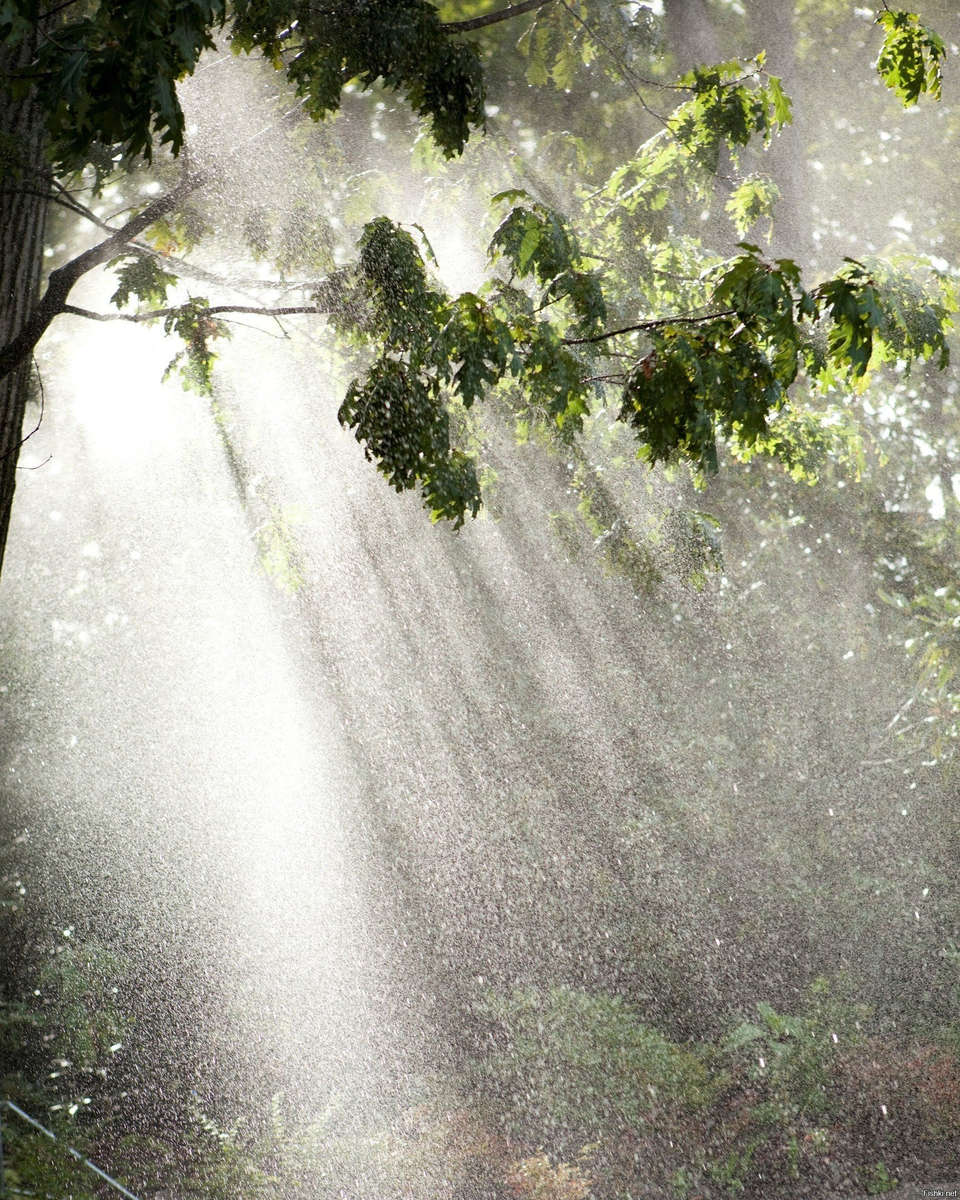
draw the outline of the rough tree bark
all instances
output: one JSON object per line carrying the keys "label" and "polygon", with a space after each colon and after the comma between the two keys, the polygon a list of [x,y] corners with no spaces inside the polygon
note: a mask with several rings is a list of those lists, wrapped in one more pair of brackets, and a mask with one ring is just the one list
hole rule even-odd
{"label": "rough tree bark", "polygon": [[[0,91],[0,145],[23,165],[18,175],[6,173],[0,177],[0,346],[8,344],[16,335],[39,300],[47,206],[42,115],[31,97],[16,102]],[[32,362],[29,357],[0,380],[0,560],[2,564],[9,526]],[[0,59],[0,68],[15,66],[29,57],[30,46],[20,47],[15,61]]]}

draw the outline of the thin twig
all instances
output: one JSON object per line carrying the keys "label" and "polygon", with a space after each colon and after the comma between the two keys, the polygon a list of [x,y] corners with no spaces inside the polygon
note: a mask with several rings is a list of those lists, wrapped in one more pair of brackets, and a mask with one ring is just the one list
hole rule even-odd
{"label": "thin twig", "polygon": [[252,331],[257,332],[278,340],[289,340],[288,336],[285,332],[280,334],[272,332],[271,330],[254,326],[244,322],[238,321],[230,317],[225,318],[230,324],[241,328],[245,328]]}
{"label": "thin twig", "polygon": [[116,227],[111,226],[101,219],[64,189],[55,194],[27,188],[11,189],[10,194],[29,195],[44,199],[51,203],[57,204],[71,212],[88,220],[100,228],[112,234],[117,232]]}
{"label": "thin twig", "polygon": [[9,457],[19,451],[22,446],[39,430],[43,420],[45,405],[45,393],[41,373],[35,356],[31,355],[33,365],[36,371],[40,392],[40,410],[37,422],[34,428],[13,447],[0,457],[0,462],[4,461]]}
{"label": "thin twig", "polygon": [[84,54],[88,52],[82,51],[75,47],[67,47],[63,45],[43,30],[37,27],[37,31],[45,40],[49,42],[62,52],[66,54],[74,53],[75,54],[80,53]]}
{"label": "thin twig", "polygon": [[24,170],[42,180],[57,192],[58,196],[53,196],[46,193],[30,192],[25,189],[13,189],[24,194],[37,195],[70,208],[78,215],[83,216],[99,227],[112,234],[117,232],[116,227],[110,225],[100,218],[78,199],[74,193],[50,173],[38,170],[27,165],[18,163],[17,169]]}
{"label": "thin twig", "polygon": [[637,86],[632,77],[634,74],[630,68],[604,40],[565,0],[559,0],[563,7],[607,53],[617,66],[625,80],[637,97],[644,110],[662,124],[666,129],[670,130],[669,121],[651,108]]}

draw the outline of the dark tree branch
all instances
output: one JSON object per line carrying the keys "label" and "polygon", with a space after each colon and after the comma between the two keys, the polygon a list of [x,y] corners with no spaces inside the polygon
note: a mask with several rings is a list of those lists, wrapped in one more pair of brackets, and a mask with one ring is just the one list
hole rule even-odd
{"label": "dark tree branch", "polygon": [[111,234],[117,232],[117,228],[96,215],[90,208],[79,200],[74,192],[63,184],[51,172],[38,170],[18,161],[15,167],[40,180],[57,194],[40,193],[26,188],[12,189],[22,194],[43,195],[52,201],[70,208],[79,215],[83,216],[94,224]]}
{"label": "dark tree branch", "polygon": [[679,316],[643,321],[633,325],[587,337],[579,338],[567,338],[561,339],[564,345],[580,345],[597,343],[618,336],[636,332],[644,332],[659,328],[681,324],[702,324],[718,318],[738,315],[735,310],[730,309],[696,316]]}
{"label": "dark tree branch", "polygon": [[489,26],[538,9],[553,1],[551,0],[522,0],[522,2],[494,12],[475,18],[461,21],[442,24],[441,28],[444,32],[457,33],[469,32],[481,28]]}
{"label": "dark tree branch", "polygon": [[[622,335],[637,332],[644,332],[673,325],[684,324],[702,325],[716,319],[737,315],[736,310],[731,309],[695,316],[679,316],[648,320],[633,325],[583,338],[562,338],[562,343],[566,345],[578,345],[593,344]],[[290,315],[327,315],[330,309],[322,308],[319,304],[277,307],[222,304],[195,310],[198,317],[210,317],[229,314],[247,314],[277,318]],[[181,311],[180,305],[134,313],[101,313],[64,303],[59,312],[101,322],[120,321],[143,323],[173,315]],[[613,357],[631,357],[614,353]]]}
{"label": "dark tree branch", "polygon": [[48,10],[40,15],[40,20],[47,20],[75,4],[78,0],[65,0],[65,2],[52,9]]}
{"label": "dark tree branch", "polygon": [[[180,258],[162,253],[148,244],[131,238],[130,244],[132,249],[152,256],[172,268],[172,272],[218,286],[230,288],[248,288],[259,290],[280,288],[289,291],[316,289],[320,284],[315,281],[298,282],[247,278],[228,279],[220,277]],[[47,173],[31,171],[40,179],[56,190],[56,194],[27,188],[12,189],[19,194],[40,196],[60,205],[89,221],[111,235],[123,231],[124,227],[119,227],[99,217],[53,176]],[[110,220],[114,220],[133,205],[111,214]]]}
{"label": "dark tree branch", "polygon": [[[273,318],[298,314],[323,315],[329,311],[318,306],[260,307],[225,304],[195,310],[197,317],[209,317],[221,314],[248,314],[265,316]],[[136,323],[143,323],[169,316],[181,311],[180,305],[132,314],[122,313],[101,313],[68,304],[64,304],[60,311],[65,314],[74,315],[97,321],[124,321]]]}
{"label": "dark tree branch", "polygon": [[193,175],[185,179],[169,194],[157,199],[108,238],[51,273],[45,293],[16,336],[0,350],[0,379],[5,377],[30,355],[43,334],[57,315],[65,311],[67,298],[72,288],[83,275],[121,253],[135,237],[168,212],[175,210],[182,201],[203,183],[202,175]]}
{"label": "dark tree branch", "polygon": [[130,244],[131,252],[137,252],[148,255],[156,260],[172,274],[194,279],[224,289],[262,291],[279,289],[283,291],[311,291],[321,287],[324,281],[290,281],[261,279],[253,277],[222,277],[182,258],[165,254],[148,244],[138,240],[131,240]]}

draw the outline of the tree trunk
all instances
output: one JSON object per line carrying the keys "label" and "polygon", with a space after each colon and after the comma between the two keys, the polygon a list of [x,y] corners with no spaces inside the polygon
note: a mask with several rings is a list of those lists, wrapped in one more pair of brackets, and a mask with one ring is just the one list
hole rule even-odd
{"label": "tree trunk", "polygon": [[[18,176],[7,174],[0,178],[0,346],[8,344],[22,326],[28,313],[36,307],[39,297],[47,205],[44,154],[44,134],[42,116],[31,96],[15,102],[0,90],[0,144],[11,149],[23,167]],[[19,446],[21,439],[32,363],[29,359],[0,380],[0,565],[3,559],[15,486]],[[0,71],[9,64],[15,66],[29,56],[29,47],[21,47],[14,61],[0,55]]]}

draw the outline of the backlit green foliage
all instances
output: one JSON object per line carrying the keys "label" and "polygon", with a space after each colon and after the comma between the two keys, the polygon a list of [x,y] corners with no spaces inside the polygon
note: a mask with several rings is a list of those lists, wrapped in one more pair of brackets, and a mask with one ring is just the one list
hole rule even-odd
{"label": "backlit green foliage", "polygon": [[865,467],[865,454],[863,440],[856,421],[849,409],[836,405],[815,409],[800,402],[792,402],[783,407],[768,423],[768,431],[748,445],[741,443],[736,434],[730,440],[730,450],[737,460],[748,464],[757,454],[765,454],[779,461],[796,482],[816,483],[824,467],[831,462],[843,465],[857,481]]}
{"label": "backlit green foliage", "polygon": [[629,76],[630,69],[659,45],[660,31],[650,4],[588,3],[577,0],[572,5],[548,4],[541,8],[518,40],[518,51],[529,60],[525,78],[531,85],[542,86],[552,81],[558,88],[569,88],[576,79],[580,68],[609,55],[608,46],[616,47],[615,61],[608,64],[619,77]]}
{"label": "backlit green foliage", "polygon": [[565,298],[569,300],[575,319],[575,326],[584,337],[596,331],[606,318],[606,307],[599,275],[585,268],[580,246],[568,223],[555,211],[518,190],[494,196],[493,204],[505,200],[521,200],[509,212],[495,231],[488,250],[492,259],[501,258],[520,279],[534,279],[542,290],[539,305],[541,309]]}
{"label": "backlit green foliage", "polygon": [[677,110],[670,122],[671,131],[679,146],[712,173],[716,171],[721,149],[725,146],[734,154],[758,136],[765,142],[792,119],[791,102],[783,91],[780,79],[763,71],[764,55],[756,58],[754,74],[744,74],[744,64],[737,60],[708,67],[698,67],[680,80],[680,84],[693,92],[693,97]]}
{"label": "backlit green foliage", "polygon": [[[677,234],[678,211],[692,200],[711,205],[720,161],[733,164],[753,141],[765,146],[791,119],[791,102],[760,56],[695,68],[675,85],[688,96],[645,143],[585,200],[577,220],[522,189],[496,197],[509,208],[490,242],[493,277],[482,290],[451,298],[430,278],[422,256],[430,251],[383,217],[366,224],[355,268],[335,270],[334,231],[324,210],[301,200],[276,227],[264,212],[249,214],[244,235],[256,256],[270,255],[283,278],[301,272],[329,277],[313,294],[328,303],[339,330],[373,356],[348,390],[339,414],[396,489],[419,489],[433,516],[460,523],[481,506],[474,456],[451,443],[450,413],[474,404],[492,389],[510,393],[517,420],[543,426],[570,443],[597,402],[613,399],[647,463],[686,458],[701,475],[718,470],[718,439],[743,457],[759,452],[780,456],[790,471],[812,477],[803,462],[839,447],[834,433],[818,436],[814,405],[800,422],[775,421],[795,385],[860,387],[881,363],[947,356],[945,337],[953,305],[946,280],[853,260],[815,288],[805,289],[792,261],[764,262],[755,246],[719,265],[693,236]],[[55,154],[64,164],[150,154],[155,140],[179,150],[184,126],[174,87],[222,33],[236,52],[259,52],[285,74],[315,119],[337,110],[347,81],[397,91],[428,124],[443,154],[454,155],[484,122],[484,84],[477,47],[444,24],[428,0],[377,6],[319,7],[304,0],[242,0],[227,10],[220,0],[168,0],[155,4],[104,1],[66,8],[16,87],[38,78]],[[616,34],[613,76],[627,79],[633,59],[657,42],[648,5],[546,5],[521,28],[520,48],[534,80],[568,88]],[[910,13],[885,11],[877,18],[886,35],[878,66],[886,83],[908,104],[923,91],[939,94],[943,42]],[[193,298],[166,314],[165,327],[185,342],[173,363],[187,387],[209,392],[215,355],[210,345],[226,328]],[[124,258],[113,302],[163,305],[174,275],[140,252]],[[739,233],[772,214],[777,185],[754,172],[734,185],[725,207]],[[205,228],[198,208],[187,206],[152,225],[145,238],[164,256],[189,252]],[[33,0],[2,0],[0,36],[15,44],[40,18]]]}
{"label": "backlit green foliage", "polygon": [[165,379],[175,372],[180,378],[184,390],[194,391],[202,395],[210,395],[212,390],[212,371],[217,356],[208,343],[218,338],[230,336],[229,328],[222,322],[211,317],[207,311],[209,304],[206,299],[197,297],[169,311],[164,320],[164,332],[175,334],[182,339],[184,347],[169,363],[164,374]]}
{"label": "backlit green foliage", "polygon": [[235,50],[251,53],[258,48],[296,87],[309,113],[318,119],[339,108],[343,83],[356,78],[367,88],[379,79],[389,89],[402,92],[413,110],[429,121],[433,137],[446,155],[460,154],[472,128],[481,128],[484,122],[484,83],[479,57],[472,45],[451,38],[443,32],[435,7],[424,0],[398,0],[388,6],[364,5],[321,6],[301,0],[238,0],[232,7],[232,42]]}
{"label": "backlit green foliage", "polygon": [[935,358],[941,369],[949,364],[949,350],[946,339],[957,307],[955,289],[950,281],[907,262],[864,262],[848,259],[836,276],[820,285],[814,292],[815,312],[829,317],[827,361],[822,371],[832,379],[842,376],[855,384],[864,380],[872,366],[884,361]]}
{"label": "backlit green foliage", "polygon": [[107,264],[116,270],[118,285],[111,298],[111,303],[122,310],[129,302],[132,295],[141,303],[153,308],[161,307],[166,303],[168,290],[177,283],[177,277],[163,269],[155,257],[146,252],[132,252]]}
{"label": "backlit green foliage", "polygon": [[921,94],[928,93],[936,99],[940,99],[942,82],[942,64],[946,56],[946,46],[939,34],[921,24],[917,14],[901,10],[884,9],[877,15],[877,22],[884,30],[884,40],[877,62],[877,70],[884,82],[906,106],[916,104]]}
{"label": "backlit green foliage", "polygon": [[596,207],[608,220],[619,221],[623,213],[644,215],[649,229],[650,218],[678,199],[709,198],[722,150],[734,157],[756,137],[765,144],[792,120],[791,105],[778,79],[764,72],[762,56],[749,62],[733,61],[708,68],[699,68],[679,82],[693,93],[692,98],[679,106],[666,122],[666,127],[643,144],[634,157],[615,168],[598,197]]}
{"label": "backlit green foliage", "polygon": [[175,254],[187,254],[191,252],[204,234],[210,231],[195,205],[186,203],[170,214],[159,219],[145,230],[144,239],[159,253],[164,256]]}
{"label": "backlit green foliage", "polygon": [[745,179],[733,190],[725,208],[740,235],[744,234],[758,221],[765,218],[769,221],[768,230],[772,231],[774,205],[780,197],[780,190],[771,179],[760,175],[754,175]]}
{"label": "backlit green foliage", "polygon": [[305,580],[293,528],[304,519],[303,510],[298,506],[283,507],[272,504],[268,518],[254,529],[253,538],[258,554],[258,561],[261,572],[273,581],[280,590],[291,596],[298,594],[304,588]]}
{"label": "backlit green foliage", "polygon": [[[345,5],[328,9],[302,0],[239,0],[228,8],[224,0],[103,0],[77,8],[57,6],[56,36],[41,38],[33,62],[14,75],[21,92],[37,84],[58,160],[64,166],[83,165],[107,146],[124,159],[151,158],[157,142],[178,154],[184,139],[184,116],[175,90],[178,82],[193,71],[202,51],[215,47],[217,37],[225,32],[235,52],[262,52],[295,85],[309,113],[317,119],[337,109],[344,84],[355,77],[366,88],[378,80],[403,93],[411,108],[429,122],[434,138],[447,156],[461,152],[471,130],[483,126],[484,81],[475,47],[443,33],[435,7],[424,0],[402,0],[387,7]],[[44,7],[35,0],[1,0],[0,5],[0,42],[17,43],[34,29]]]}
{"label": "backlit green foliage", "polygon": [[833,415],[820,430],[817,408],[808,407],[773,425],[801,376],[816,390],[863,386],[871,373],[886,362],[934,359],[943,367],[956,303],[951,282],[922,263],[848,260],[836,274],[807,292],[796,264],[786,258],[767,263],[756,246],[745,242],[736,258],[704,267],[689,289],[696,313],[657,318],[617,305],[626,326],[607,332],[608,297],[623,291],[617,267],[594,269],[563,215],[517,190],[494,198],[515,202],[492,236],[490,254],[496,274],[480,295],[466,293],[451,300],[431,281],[414,239],[383,218],[368,225],[361,241],[358,281],[341,292],[340,326],[381,346],[381,353],[362,381],[352,384],[340,414],[397,489],[427,487],[434,514],[459,520],[480,503],[470,462],[450,449],[447,395],[469,407],[491,387],[507,385],[514,414],[525,427],[540,421],[568,441],[580,431],[594,398],[616,389],[619,418],[636,433],[639,457],[650,463],[686,459],[702,474],[718,471],[718,439],[724,439],[745,460],[760,451],[779,457],[797,478],[816,479],[811,462],[829,455],[855,465],[859,453],[853,428]]}
{"label": "backlit green foliage", "polygon": [[[460,348],[469,338],[462,305],[450,313],[441,293],[430,285],[415,239],[383,217],[367,225],[359,247],[359,294],[363,304],[364,335],[377,348],[377,357],[364,376],[351,384],[338,414],[341,423],[353,429],[365,452],[398,491],[419,488],[434,519],[450,519],[459,527],[466,512],[477,513],[480,505],[479,485],[471,459],[450,445],[450,423],[443,387],[453,385],[458,366],[436,348],[450,317],[457,324],[449,343]],[[484,348],[496,351],[484,320],[473,321],[474,369],[487,370]],[[461,368],[456,386],[467,403],[471,403],[478,383]]]}

